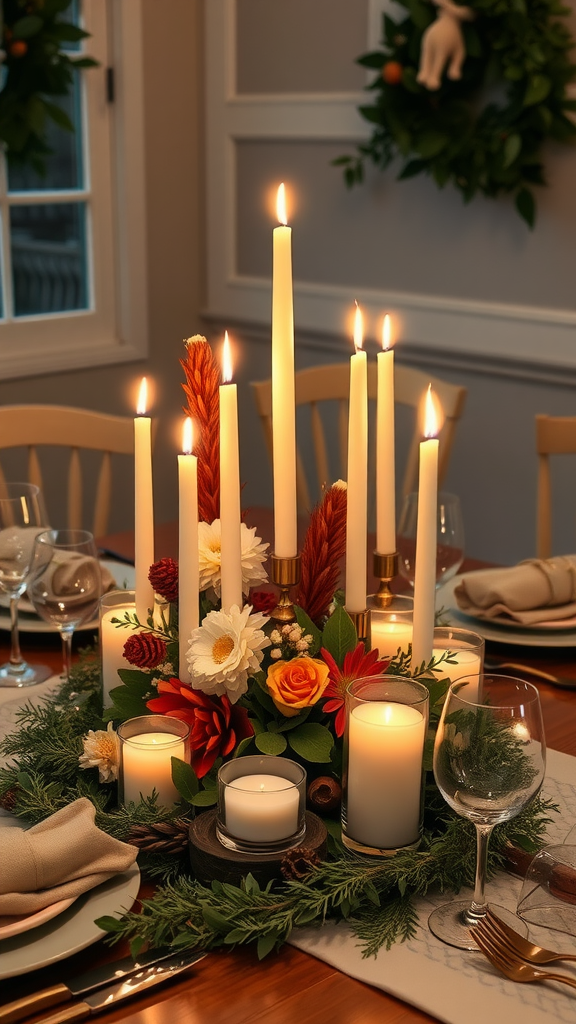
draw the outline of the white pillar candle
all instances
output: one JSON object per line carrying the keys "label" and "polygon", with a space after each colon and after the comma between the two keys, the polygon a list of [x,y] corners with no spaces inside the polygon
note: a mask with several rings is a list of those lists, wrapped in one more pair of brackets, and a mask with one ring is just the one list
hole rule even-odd
{"label": "white pillar candle", "polygon": [[291,228],[287,226],[284,185],[278,188],[277,211],[278,220],[282,223],[273,230],[272,330],[272,408],[273,442],[274,510],[274,552],[277,557],[294,557],[297,553],[296,443],[295,418],[294,346]]}
{"label": "white pillar candle", "polygon": [[146,415],[147,389],[145,376],[141,384],[137,409],[138,414],[134,421],[135,439],[135,578],[136,612],[140,621],[145,624],[148,617],[149,610],[153,608],[154,600],[153,589],[148,579],[149,570],[154,561],[154,526],[151,443],[151,419]]}
{"label": "white pillar candle", "polygon": [[371,613],[371,623],[370,627],[371,647],[378,649],[380,658],[395,658],[399,647],[406,654],[412,641],[413,626],[411,622],[396,621],[393,614],[385,619]]}
{"label": "white pillar candle", "polygon": [[100,641],[102,664],[103,694],[103,708],[111,706],[110,691],[114,688],[123,684],[118,674],[118,669],[135,669],[124,657],[123,651],[126,640],[140,630],[132,630],[117,626],[111,620],[116,619],[123,619],[125,612],[135,613],[135,604],[128,601],[124,603],[119,603],[103,613],[100,620]]}
{"label": "white pillar candle", "polygon": [[219,390],[220,414],[220,511],[221,533],[221,598],[222,610],[228,612],[234,604],[242,609],[241,524],[237,388],[231,381],[232,371],[228,333],[225,332],[223,363],[223,383]]}
{"label": "white pillar candle", "polygon": [[192,438],[192,421],[188,416],[185,421],[183,437],[183,454],[178,456],[179,500],[179,560],[178,589],[179,597],[178,610],[179,632],[179,677],[182,682],[190,684],[191,680],[186,657],[191,632],[199,626],[199,575],[197,457],[191,454],[193,445]]}
{"label": "white pillar candle", "polygon": [[450,662],[443,660],[438,667],[439,671],[435,673],[436,678],[448,678],[452,682],[469,677],[474,680],[474,685],[470,687],[466,694],[466,699],[475,702],[478,697],[478,679],[482,670],[482,657],[474,651],[463,649],[459,650],[451,648],[448,640],[448,646],[444,648],[433,648],[432,656],[436,660],[448,651],[450,652]]}
{"label": "white pillar candle", "polygon": [[347,790],[346,831],[351,838],[364,845],[380,849],[396,849],[416,841],[419,833],[423,753],[426,727],[425,719],[419,710],[408,705],[386,702],[368,702],[353,708],[350,715]]}
{"label": "white pillar candle", "polygon": [[439,424],[430,385],[426,395],[424,435],[426,439],[420,445],[419,485],[414,593],[412,671],[416,670],[423,662],[428,663],[432,656],[435,607],[437,532],[438,444],[437,436]]}
{"label": "white pillar candle", "polygon": [[140,801],[140,793],[145,798],[151,796],[154,788],[158,794],[158,803],[163,806],[172,806],[180,797],[172,780],[171,765],[171,757],[185,760],[185,744],[183,739],[171,733],[163,732],[150,732],[137,735],[124,739],[122,747],[123,797],[124,803]]}
{"label": "white pillar candle", "polygon": [[362,349],[362,317],[358,305],[355,313],[354,342],[356,350],[350,361],[350,387],[348,443],[346,546],[346,593],[345,608],[350,613],[357,613],[366,610],[367,568],[367,447],[368,425],[367,370],[366,354]]}
{"label": "white pillar candle", "polygon": [[396,551],[395,494],[395,433],[394,410],[394,352],[390,347],[390,319],[387,313],[384,318],[382,342],[383,351],[378,353],[377,360],[377,422],[376,445],[376,551],[382,554],[390,554]]}
{"label": "white pillar candle", "polygon": [[295,834],[298,828],[299,798],[298,788],[287,779],[271,775],[260,774],[239,777],[226,785],[224,797],[225,828],[236,838],[254,842],[266,843],[279,841]]}

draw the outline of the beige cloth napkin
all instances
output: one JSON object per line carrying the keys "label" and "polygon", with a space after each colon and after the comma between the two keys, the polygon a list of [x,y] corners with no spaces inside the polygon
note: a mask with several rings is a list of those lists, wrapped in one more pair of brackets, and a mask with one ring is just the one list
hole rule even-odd
{"label": "beige cloth napkin", "polygon": [[45,582],[55,597],[67,597],[67,607],[77,604],[84,604],[94,597],[98,598],[104,593],[116,587],[116,582],[106,566],[99,562],[100,573],[98,573],[94,559],[73,551],[60,550],[56,552],[52,561],[48,566],[43,576]]}
{"label": "beige cloth napkin", "polygon": [[465,574],[454,592],[459,607],[469,615],[487,619],[503,616],[520,625],[532,625],[542,622],[560,621],[576,615],[576,555],[568,555],[546,560],[528,560],[510,568],[481,570]]}
{"label": "beige cloth napkin", "polygon": [[138,849],[113,838],[95,826],[95,806],[86,798],[80,798],[26,831],[15,828],[0,828],[0,915],[21,915],[36,912],[62,899],[75,898],[116,874],[128,869],[136,859]]}

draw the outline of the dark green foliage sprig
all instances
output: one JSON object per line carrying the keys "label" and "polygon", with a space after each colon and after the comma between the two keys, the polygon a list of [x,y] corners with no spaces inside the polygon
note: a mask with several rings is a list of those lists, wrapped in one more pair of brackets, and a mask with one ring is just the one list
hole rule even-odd
{"label": "dark green foliage sprig", "polygon": [[[563,19],[571,12],[558,0],[474,0],[470,5],[476,19],[463,25],[466,54],[461,81],[451,81],[444,75],[440,89],[432,92],[416,81],[423,34],[435,17],[435,6],[422,0],[397,0],[409,14],[398,22],[384,14],[382,49],[362,55],[357,63],[378,73],[369,87],[373,99],[359,109],[372,128],[369,140],[358,145],[356,154],[339,157],[334,163],[342,166],[348,186],[362,182],[367,161],[386,169],[393,160],[400,159],[399,181],[427,173],[440,188],[452,183],[467,202],[479,193],[490,198],[512,193],[518,213],[530,227],[534,226],[536,209],[533,187],[546,184],[541,153],[546,140],[572,144],[576,137],[576,126],[570,115],[576,110],[576,101],[567,95],[567,86],[576,79],[576,67],[570,55],[575,43]],[[386,84],[381,71],[390,62],[397,62],[403,70],[399,84]]]}
{"label": "dark green foliage sprig", "polygon": [[45,173],[45,160],[50,151],[46,138],[46,126],[50,120],[65,130],[74,131],[74,126],[57,100],[70,92],[75,70],[97,66],[97,62],[89,57],[66,52],[62,47],[86,38],[88,33],[63,17],[73,0],[3,0],[2,46],[6,55],[3,71],[5,80],[0,92],[0,143],[5,144],[8,160],[15,164],[29,164],[40,174]]}

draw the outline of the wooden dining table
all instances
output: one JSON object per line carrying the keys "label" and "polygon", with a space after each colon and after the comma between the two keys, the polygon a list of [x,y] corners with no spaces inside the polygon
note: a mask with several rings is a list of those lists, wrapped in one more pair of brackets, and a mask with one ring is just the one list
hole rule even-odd
{"label": "wooden dining table", "polygon": [[[287,945],[258,963],[254,947],[212,952],[183,975],[141,997],[126,1001],[106,1011],[105,1020],[150,1024],[292,1024],[421,1024],[436,1019],[381,991],[357,981],[320,960]],[[40,988],[71,978],[95,966],[128,955],[126,945],[111,947],[101,941],[51,966],[0,982],[0,1005]],[[576,756],[576,690],[562,689],[532,678],[540,692],[548,747]],[[548,670],[559,677],[576,678],[576,648],[524,648],[487,642],[487,655],[491,661],[512,660]],[[59,671],[61,665],[59,648],[54,638],[43,634],[34,638],[23,637],[24,654],[33,660],[41,657]],[[156,527],[156,557],[177,557],[177,529],[174,523]],[[133,537],[129,534],[119,534],[100,539],[102,547],[128,558],[133,556]],[[271,535],[271,515],[259,509],[247,522],[257,525],[263,537]],[[7,634],[0,634],[0,655],[4,660],[8,654]],[[145,882],[139,896],[151,895],[151,886]],[[475,568],[479,563],[469,562],[464,567]],[[369,589],[377,582],[370,578]]]}

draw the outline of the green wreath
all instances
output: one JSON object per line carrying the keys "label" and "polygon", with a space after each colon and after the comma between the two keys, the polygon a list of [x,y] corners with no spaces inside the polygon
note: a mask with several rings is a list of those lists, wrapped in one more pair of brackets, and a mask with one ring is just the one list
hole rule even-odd
{"label": "green wreath", "polygon": [[72,5],[72,0],[4,0],[2,29],[3,63],[0,87],[0,144],[4,145],[9,162],[30,165],[39,173],[45,173],[45,158],[51,151],[46,141],[46,130],[49,119],[67,131],[74,131],[74,126],[58,102],[53,102],[47,98],[67,96],[73,81],[74,69],[96,66],[97,62],[86,56],[75,56],[62,50],[63,45],[76,43],[88,36],[87,32],[63,17],[63,13]]}
{"label": "green wreath", "polygon": [[339,157],[334,163],[343,166],[347,186],[363,182],[365,162],[370,161],[385,169],[396,157],[402,159],[399,181],[426,172],[440,188],[451,182],[468,202],[478,193],[491,197],[514,193],[516,209],[530,227],[534,226],[536,206],[532,185],[546,185],[541,150],[546,139],[570,144],[576,137],[576,126],[568,113],[576,110],[576,101],[567,97],[567,85],[576,79],[576,66],[569,56],[575,42],[561,18],[571,12],[557,0],[472,0],[473,21],[461,23],[466,52],[461,79],[454,81],[443,75],[439,90],[431,92],[417,81],[423,34],[435,19],[435,7],[424,0],[397,0],[408,10],[408,17],[396,23],[388,14],[383,17],[383,49],[360,56],[357,63],[380,73],[367,88],[373,93],[373,102],[360,108],[360,113],[373,127],[369,141],[358,145],[356,154]]}

